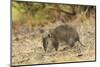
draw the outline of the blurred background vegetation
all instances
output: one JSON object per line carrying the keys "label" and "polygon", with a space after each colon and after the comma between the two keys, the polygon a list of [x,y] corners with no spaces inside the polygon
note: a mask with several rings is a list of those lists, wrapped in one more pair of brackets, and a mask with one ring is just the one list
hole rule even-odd
{"label": "blurred background vegetation", "polygon": [[46,3],[30,2],[16,1],[12,0],[12,25],[13,29],[17,29],[16,30],[21,26],[21,27],[23,26],[31,29],[32,28],[36,26],[42,26],[42,27],[46,25],[46,24],[53,23],[57,23],[55,22],[59,21],[63,23],[70,22],[74,20],[78,17],[79,17],[79,20],[82,21],[83,21],[89,18],[92,13],[95,12],[95,7],[93,6],[87,6],[83,5],[85,6],[79,5],[70,5],[62,4]]}

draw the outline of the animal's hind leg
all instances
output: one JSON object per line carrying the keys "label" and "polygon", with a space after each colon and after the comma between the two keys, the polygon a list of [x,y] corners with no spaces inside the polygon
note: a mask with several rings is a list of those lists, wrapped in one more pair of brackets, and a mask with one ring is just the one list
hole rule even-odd
{"label": "animal's hind leg", "polygon": [[53,45],[56,51],[58,50],[58,46],[59,46],[58,42],[57,42]]}
{"label": "animal's hind leg", "polygon": [[[75,45],[75,40],[74,42],[73,38],[70,38],[68,42],[68,43],[71,48]],[[66,41],[66,43],[67,43],[67,42]]]}
{"label": "animal's hind leg", "polygon": [[70,47],[73,48],[74,47],[74,43],[70,44]]}

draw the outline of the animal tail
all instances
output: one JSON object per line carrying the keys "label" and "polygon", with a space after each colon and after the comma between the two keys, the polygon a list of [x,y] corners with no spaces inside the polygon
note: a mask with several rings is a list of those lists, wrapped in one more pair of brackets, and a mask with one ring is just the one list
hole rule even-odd
{"label": "animal tail", "polygon": [[79,39],[79,43],[84,47],[85,47],[80,41]]}

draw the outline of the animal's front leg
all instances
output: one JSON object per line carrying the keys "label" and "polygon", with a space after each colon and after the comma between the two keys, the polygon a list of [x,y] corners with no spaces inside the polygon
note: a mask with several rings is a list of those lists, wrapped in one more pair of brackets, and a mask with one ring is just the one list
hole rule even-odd
{"label": "animal's front leg", "polygon": [[43,47],[46,53],[47,50],[47,46],[49,44],[47,43],[46,38],[43,38]]}

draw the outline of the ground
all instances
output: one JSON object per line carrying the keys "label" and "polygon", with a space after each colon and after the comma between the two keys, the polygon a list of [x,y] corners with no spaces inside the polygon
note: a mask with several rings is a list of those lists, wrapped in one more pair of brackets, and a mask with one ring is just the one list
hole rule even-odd
{"label": "ground", "polygon": [[[79,21],[78,18],[75,20],[74,21],[65,23],[66,24],[70,25],[76,29],[79,34],[80,38],[80,41],[85,45],[84,49],[83,47],[81,47],[82,51],[82,53],[81,51],[82,56],[78,56],[79,52],[77,52],[77,50],[75,48],[67,50],[65,50],[61,49],[65,46],[59,46],[59,47],[58,51],[53,50],[50,52],[45,52],[43,48],[42,41],[42,35],[40,34],[38,34],[40,32],[37,32],[37,35],[35,36],[34,36],[30,34],[35,32],[36,31],[23,35],[14,35],[14,33],[12,33],[12,65],[21,65],[38,64],[53,63],[71,62],[82,61],[95,61],[95,48],[96,50],[95,44],[96,46],[95,41],[96,38],[95,33],[96,35],[95,28],[95,17],[90,17],[90,18],[84,21]],[[59,25],[64,24],[58,21],[56,23],[52,23],[51,25],[51,23],[45,26],[44,29],[50,29],[58,26]],[[78,44],[80,43],[76,43],[74,44]],[[19,39],[16,38],[20,37],[19,38]]]}

